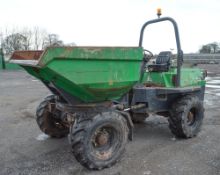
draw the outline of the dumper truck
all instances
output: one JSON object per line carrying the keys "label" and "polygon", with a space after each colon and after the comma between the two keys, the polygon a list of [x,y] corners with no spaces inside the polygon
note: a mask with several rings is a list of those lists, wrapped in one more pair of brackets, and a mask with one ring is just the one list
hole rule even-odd
{"label": "dumper truck", "polygon": [[[188,68],[182,67],[183,57],[177,23],[173,18],[167,17],[162,17],[145,22],[141,29],[139,41],[139,45],[134,47],[49,47],[42,51],[15,51],[11,57],[10,62],[17,64],[24,68],[27,72],[38,79],[51,91],[52,95],[46,97],[39,105],[36,112],[36,121],[41,131],[50,136],[56,138],[64,137],[68,135],[73,154],[78,162],[89,169],[99,170],[105,168],[110,167],[120,160],[125,150],[127,141],[133,139],[133,124],[138,121],[143,121],[152,113],[166,117],[169,123],[169,127],[174,136],[180,138],[191,138],[197,135],[200,131],[204,115],[204,109],[203,105],[205,86],[205,76],[203,70],[196,68]],[[172,64],[173,54],[169,51],[161,51],[157,56],[154,63],[149,62],[154,58],[153,53],[142,46],[145,28],[150,25],[165,21],[170,22],[174,28],[174,32],[176,40],[177,60],[175,65]]]}

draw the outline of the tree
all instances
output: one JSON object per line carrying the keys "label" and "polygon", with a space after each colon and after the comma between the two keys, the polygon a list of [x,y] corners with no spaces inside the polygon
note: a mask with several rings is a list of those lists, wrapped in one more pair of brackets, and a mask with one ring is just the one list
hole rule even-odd
{"label": "tree", "polygon": [[208,45],[203,45],[201,49],[200,48],[199,53],[211,53],[211,47]]}
{"label": "tree", "polygon": [[19,33],[15,33],[13,34],[12,34],[8,36],[4,39],[2,43],[2,47],[4,50],[6,54],[10,54],[15,51],[18,50],[26,50],[30,48],[27,48],[27,38],[23,35]]}
{"label": "tree", "polygon": [[212,49],[212,53],[214,53],[214,54],[218,52],[219,50],[219,44],[216,42],[211,43],[209,44]]}
{"label": "tree", "polygon": [[201,53],[207,53],[211,54],[212,52],[212,54],[219,53],[220,51],[220,47],[219,43],[215,42],[213,42],[202,46],[200,50],[198,51]]}
{"label": "tree", "polygon": [[48,34],[46,38],[45,39],[43,46],[43,48],[45,48],[49,46],[63,46],[64,44],[62,40],[59,40],[59,36],[56,34]]}
{"label": "tree", "polygon": [[[9,30],[7,27],[4,32],[0,31],[0,47],[2,47],[5,54],[10,54],[14,52],[16,50],[42,50],[49,46],[64,46],[64,42],[63,41],[59,39],[59,35],[55,34],[50,34],[45,30],[38,27],[33,27],[35,28],[19,28],[21,29],[13,28]],[[73,46],[76,44],[73,42],[69,44],[66,44],[66,46]]]}
{"label": "tree", "polygon": [[34,27],[33,30],[33,48],[34,50],[38,50],[43,49],[46,38],[48,34],[46,31],[46,30],[41,29],[38,27]]}
{"label": "tree", "polygon": [[24,50],[28,50],[31,49],[32,45],[32,39],[33,33],[31,29],[27,28],[23,28],[23,30],[22,30],[18,33],[22,33],[20,34],[25,38],[24,45]]}

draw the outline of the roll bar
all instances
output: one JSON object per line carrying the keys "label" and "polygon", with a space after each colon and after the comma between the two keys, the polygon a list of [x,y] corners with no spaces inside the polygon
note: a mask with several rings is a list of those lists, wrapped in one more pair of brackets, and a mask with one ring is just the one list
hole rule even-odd
{"label": "roll bar", "polygon": [[175,86],[178,87],[180,86],[181,67],[182,66],[183,58],[183,52],[181,48],[179,33],[178,26],[176,22],[173,18],[167,17],[163,17],[161,18],[160,18],[148,21],[145,23],[144,24],[141,29],[139,43],[139,47],[142,47],[144,33],[145,29],[148,25],[160,22],[166,21],[170,21],[172,24],[174,28],[175,36],[176,40],[177,52],[177,76],[175,82]]}

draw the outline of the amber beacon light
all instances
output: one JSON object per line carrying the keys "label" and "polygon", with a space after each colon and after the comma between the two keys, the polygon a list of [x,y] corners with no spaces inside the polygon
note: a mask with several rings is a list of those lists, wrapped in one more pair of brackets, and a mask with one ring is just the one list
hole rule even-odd
{"label": "amber beacon light", "polygon": [[157,15],[159,19],[162,14],[162,12],[161,8],[157,8]]}

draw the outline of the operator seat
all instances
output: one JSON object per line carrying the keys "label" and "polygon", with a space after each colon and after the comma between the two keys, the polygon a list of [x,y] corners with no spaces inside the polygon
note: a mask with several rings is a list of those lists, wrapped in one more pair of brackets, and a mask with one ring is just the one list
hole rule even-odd
{"label": "operator seat", "polygon": [[164,51],[160,52],[156,59],[156,60],[155,64],[149,65],[148,66],[148,70],[151,72],[165,72],[169,71],[171,61],[172,53],[169,51]]}

